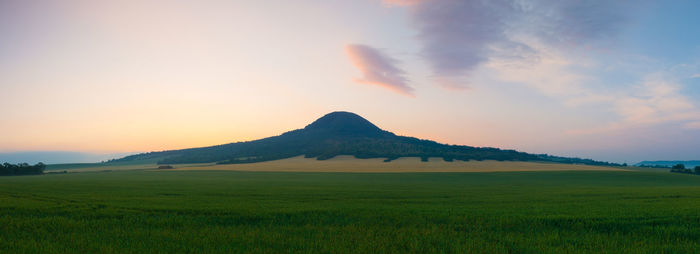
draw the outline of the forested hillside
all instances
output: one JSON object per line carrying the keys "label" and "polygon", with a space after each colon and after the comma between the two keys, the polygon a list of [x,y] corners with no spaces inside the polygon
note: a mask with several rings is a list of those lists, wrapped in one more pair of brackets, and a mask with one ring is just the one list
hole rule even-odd
{"label": "forested hillside", "polygon": [[288,158],[302,155],[309,158],[316,158],[320,160],[329,159],[339,155],[352,155],[358,158],[384,158],[388,161],[402,157],[421,157],[424,161],[431,157],[440,157],[447,161],[458,160],[543,161],[597,165],[617,165],[609,163],[582,159],[530,154],[513,150],[504,150],[496,148],[484,148],[467,146],[442,144],[432,141],[396,135],[392,133],[381,129],[365,119],[353,113],[345,112],[334,112],[324,116],[302,129],[295,130],[276,136],[253,141],[233,143],[208,147],[145,153],[126,157],[114,161],[150,160],[157,159],[159,164],[194,163],[250,163]]}

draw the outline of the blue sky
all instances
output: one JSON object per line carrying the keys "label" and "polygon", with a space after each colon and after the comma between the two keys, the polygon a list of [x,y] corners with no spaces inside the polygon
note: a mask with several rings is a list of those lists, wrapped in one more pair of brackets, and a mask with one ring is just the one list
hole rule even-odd
{"label": "blue sky", "polygon": [[449,0],[262,1],[91,1],[9,0],[0,2],[0,91],[1,95],[0,152],[55,150],[104,153],[148,151],[211,145],[261,138],[300,128],[329,111],[344,110],[358,113],[383,128],[401,134],[436,140],[444,143],[509,148],[530,152],[583,157],[620,162],[668,159],[698,159],[700,147],[700,22],[698,1],[582,1],[524,0],[464,1]]}

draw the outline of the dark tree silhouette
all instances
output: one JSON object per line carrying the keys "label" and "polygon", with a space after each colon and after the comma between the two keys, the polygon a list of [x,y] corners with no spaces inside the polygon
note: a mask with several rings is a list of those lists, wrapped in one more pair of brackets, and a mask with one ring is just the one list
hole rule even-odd
{"label": "dark tree silhouette", "polygon": [[12,164],[6,162],[0,165],[0,175],[4,176],[15,175],[28,175],[43,174],[46,167],[46,165],[40,162],[35,165],[29,165],[28,163]]}
{"label": "dark tree silhouette", "polygon": [[685,169],[685,165],[683,164],[677,164],[673,166],[672,169],[679,170],[683,170]]}

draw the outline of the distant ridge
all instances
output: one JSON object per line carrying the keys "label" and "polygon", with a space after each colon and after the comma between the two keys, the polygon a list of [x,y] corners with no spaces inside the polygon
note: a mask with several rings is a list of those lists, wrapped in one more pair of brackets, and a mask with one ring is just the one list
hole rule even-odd
{"label": "distant ridge", "polygon": [[412,137],[399,136],[381,129],[364,118],[351,112],[338,111],[327,114],[303,128],[287,132],[281,135],[245,142],[239,142],[207,147],[144,153],[125,157],[112,162],[147,160],[151,161],[155,160],[160,164],[195,163],[217,163],[221,164],[258,162],[289,158],[302,155],[308,158],[316,158],[320,160],[329,159],[339,155],[351,155],[357,158],[385,158],[387,162],[402,157],[420,157],[423,161],[427,161],[429,157],[440,157],[446,161],[461,160],[540,161],[594,165],[605,165],[612,166],[616,164],[585,159],[560,157],[555,156],[530,154],[513,150],[504,150],[496,148],[483,148],[467,146],[441,144],[434,141],[417,139]]}
{"label": "distant ridge", "polygon": [[6,152],[0,153],[0,163],[8,162],[9,163],[24,163],[35,164],[40,162],[48,164],[71,163],[94,163],[111,160],[111,159],[123,157],[135,153],[121,153],[103,154],[65,151],[22,151],[20,152]]}
{"label": "distant ridge", "polygon": [[688,168],[693,168],[696,166],[700,166],[700,160],[678,161],[674,161],[667,160],[663,161],[643,161],[639,163],[635,164],[636,166],[651,167],[671,167],[678,164],[683,164]]}

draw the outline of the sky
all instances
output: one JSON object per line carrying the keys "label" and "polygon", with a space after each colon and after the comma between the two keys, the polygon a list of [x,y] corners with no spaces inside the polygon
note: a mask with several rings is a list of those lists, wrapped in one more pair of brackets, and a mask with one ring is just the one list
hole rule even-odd
{"label": "sky", "polygon": [[700,14],[700,1],[466,0],[236,1],[126,0],[0,0],[0,152],[63,151],[91,153],[122,153],[187,148],[258,139],[301,128],[326,113],[338,110],[356,112],[385,130],[450,144],[516,149],[520,151],[633,163],[643,160],[700,160]]}

